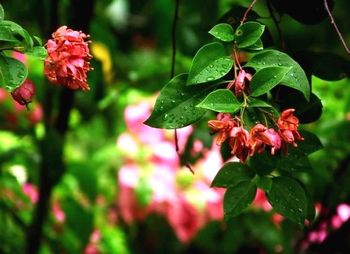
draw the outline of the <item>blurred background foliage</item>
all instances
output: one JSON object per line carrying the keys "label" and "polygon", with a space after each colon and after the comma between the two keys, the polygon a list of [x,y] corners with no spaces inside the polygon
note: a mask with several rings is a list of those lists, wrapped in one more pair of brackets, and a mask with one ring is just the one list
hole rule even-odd
{"label": "blurred background foliage", "polygon": [[[155,143],[147,143],[135,133],[125,110],[132,105],[146,104],[135,109],[138,119],[136,130],[143,131],[140,126],[148,114],[137,115],[143,107],[149,107],[154,103],[155,95],[169,80],[171,65],[171,31],[175,2],[171,0],[96,0],[90,20],[91,50],[94,57],[92,63],[94,70],[88,75],[91,92],[77,92],[73,108],[69,117],[69,129],[64,147],[65,174],[55,187],[51,198],[48,217],[44,225],[40,253],[297,253],[346,253],[349,247],[350,224],[347,217],[339,227],[334,226],[333,221],[339,214],[339,205],[350,204],[350,142],[350,85],[348,77],[350,70],[350,62],[328,18],[316,15],[304,5],[303,1],[273,1],[273,6],[290,14],[276,14],[280,33],[270,16],[267,1],[258,1],[253,9],[259,16],[259,21],[267,25],[270,35],[266,35],[266,43],[286,51],[299,61],[312,81],[312,90],[321,100],[323,106],[322,115],[318,121],[302,127],[319,135],[325,148],[311,156],[312,170],[297,173],[310,190],[317,205],[318,214],[314,224],[303,228],[275,216],[274,212],[257,205],[238,217],[229,221],[209,220],[189,240],[183,241],[161,213],[150,213],[128,222],[119,210],[124,205],[120,200],[121,185],[119,170],[132,162],[143,177],[133,191],[138,205],[132,209],[143,211],[151,201],[152,189],[147,177],[150,167],[154,167],[155,162],[150,161]],[[0,231],[0,253],[24,253],[26,242],[26,231],[34,213],[34,207],[38,200],[39,166],[42,159],[37,144],[45,133],[44,122],[31,119],[25,111],[17,110],[3,90],[0,94]],[[245,0],[206,0],[200,1],[181,1],[177,29],[176,74],[188,71],[192,58],[199,47],[211,39],[207,31],[221,19],[227,21],[234,16],[239,17],[251,1]],[[58,3],[58,25],[70,24],[71,16],[78,15],[69,11],[74,0],[45,1],[41,0],[12,0],[2,2],[8,19],[16,21],[31,33],[46,39],[52,31],[49,24],[51,4]],[[202,141],[203,151],[211,147],[212,139],[207,130],[206,121],[203,120],[193,127],[181,160],[182,164],[189,162],[194,165],[195,177],[177,161],[174,170],[184,172],[175,174],[179,186],[190,186],[196,176],[197,162],[203,159],[204,152],[189,153],[197,140]],[[37,87],[36,101],[30,106],[32,110],[45,99],[44,86],[48,85],[43,76],[43,64],[39,60],[28,57],[29,77]],[[337,0],[334,5],[333,12],[346,41],[350,41],[349,19],[350,1]],[[173,132],[162,132],[169,144],[173,142]],[[133,135],[134,141],[119,138],[126,133]],[[196,213],[187,213],[187,221],[195,221]],[[315,7],[322,8],[322,1],[312,0]],[[297,6],[297,15],[287,3]],[[200,203],[194,196],[192,203]],[[53,105],[59,103],[53,96]],[[209,119],[214,116],[207,114],[205,118]],[[313,116],[320,113],[310,111]]]}

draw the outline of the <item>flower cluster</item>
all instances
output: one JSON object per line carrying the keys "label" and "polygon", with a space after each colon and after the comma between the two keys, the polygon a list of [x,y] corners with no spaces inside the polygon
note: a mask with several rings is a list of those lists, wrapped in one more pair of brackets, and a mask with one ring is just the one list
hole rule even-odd
{"label": "flower cluster", "polygon": [[89,61],[92,57],[88,47],[89,41],[85,41],[89,36],[79,31],[75,31],[64,26],[57,29],[57,31],[52,34],[52,39],[48,40],[46,46],[48,54],[47,58],[45,59],[44,72],[51,83],[58,84],[62,84],[71,89],[75,89],[90,90],[89,86],[87,82],[87,71],[91,70]]}
{"label": "flower cluster", "polygon": [[295,109],[287,109],[283,111],[278,119],[277,124],[278,129],[277,131],[273,128],[269,128],[260,123],[255,125],[250,131],[244,129],[240,120],[238,117],[232,118],[230,114],[226,113],[219,113],[216,120],[210,120],[207,125],[213,130],[211,131],[218,133],[216,140],[217,145],[220,145],[227,140],[229,145],[230,145],[232,154],[236,156],[241,162],[245,162],[247,158],[253,156],[255,152],[261,153],[269,146],[272,155],[282,148],[285,154],[288,152],[288,144],[291,144],[296,147],[297,145],[296,141],[303,140],[303,138],[298,131],[299,120],[294,114]]}

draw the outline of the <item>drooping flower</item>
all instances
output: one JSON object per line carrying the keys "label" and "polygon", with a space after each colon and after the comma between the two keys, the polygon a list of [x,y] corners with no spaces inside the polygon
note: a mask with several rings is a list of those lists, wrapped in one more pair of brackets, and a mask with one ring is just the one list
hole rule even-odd
{"label": "drooping flower", "polygon": [[248,89],[247,82],[251,81],[252,77],[252,75],[251,74],[246,72],[242,69],[238,72],[238,74],[236,78],[233,82],[228,85],[228,89],[230,89],[233,85],[235,95],[238,96],[242,94],[244,92],[248,92]]}
{"label": "drooping flower", "polygon": [[231,115],[227,113],[219,113],[217,116],[217,120],[212,120],[208,121],[208,125],[212,130],[214,132],[218,132],[218,135],[216,139],[216,143],[217,145],[221,145],[228,138],[233,127],[237,126],[237,125],[234,119],[232,119]]}
{"label": "drooping flower", "polygon": [[48,40],[46,46],[48,54],[44,64],[44,72],[49,81],[55,84],[61,84],[71,89],[76,89],[89,90],[90,88],[87,82],[87,72],[91,69],[89,61],[93,56],[89,53],[89,49],[88,47],[89,41],[85,41],[89,36],[80,31],[75,31],[64,26],[57,29],[57,31],[52,34],[52,39]]}
{"label": "drooping flower", "polygon": [[259,152],[263,151],[266,145],[271,146],[271,154],[274,155],[276,151],[280,149],[281,147],[281,138],[279,134],[272,128],[269,128],[269,129],[265,126],[261,124],[257,124],[252,128],[250,133],[251,135],[251,141],[250,141],[255,151]]}
{"label": "drooping flower", "polygon": [[282,139],[285,144],[293,144],[294,147],[298,146],[297,145],[295,141],[301,140],[305,140],[304,139],[300,134],[298,131],[299,124],[299,120],[294,114],[295,109],[285,109],[281,114],[277,122],[277,124],[280,130],[279,133]]}
{"label": "drooping flower", "polygon": [[241,162],[245,162],[247,159],[250,154],[251,156],[253,152],[252,147],[249,142],[250,137],[249,132],[242,127],[233,127],[231,131],[230,136],[229,143],[232,150],[231,153],[237,157]]}
{"label": "drooping flower", "polygon": [[12,92],[11,91],[11,95],[14,100],[21,105],[26,105],[31,102],[35,94],[35,88],[34,83],[27,79],[22,85],[18,87]]}

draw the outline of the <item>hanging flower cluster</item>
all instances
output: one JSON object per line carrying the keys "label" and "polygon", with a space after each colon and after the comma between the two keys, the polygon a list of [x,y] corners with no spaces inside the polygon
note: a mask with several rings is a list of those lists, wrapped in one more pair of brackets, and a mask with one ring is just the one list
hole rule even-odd
{"label": "hanging flower cluster", "polygon": [[87,82],[87,72],[92,69],[89,62],[92,58],[88,47],[89,41],[85,41],[89,36],[80,31],[75,31],[64,26],[57,29],[57,31],[52,34],[52,39],[48,40],[46,46],[48,54],[44,64],[44,72],[49,81],[55,84],[61,84],[71,89],[76,89],[89,90],[90,88]]}
{"label": "hanging flower cluster", "polygon": [[217,120],[209,120],[208,125],[214,133],[218,133],[216,140],[217,145],[220,145],[227,140],[231,148],[231,153],[237,157],[241,162],[245,162],[247,158],[253,156],[255,152],[260,153],[264,151],[268,146],[273,156],[278,150],[282,149],[284,153],[288,153],[288,144],[292,144],[295,148],[297,145],[296,141],[304,140],[298,131],[299,120],[294,114],[295,109],[287,109],[283,111],[278,119],[277,124],[278,129],[277,131],[273,128],[269,128],[260,123],[255,125],[250,131],[244,129],[241,120],[237,117],[233,118],[229,113],[219,113],[217,116]]}

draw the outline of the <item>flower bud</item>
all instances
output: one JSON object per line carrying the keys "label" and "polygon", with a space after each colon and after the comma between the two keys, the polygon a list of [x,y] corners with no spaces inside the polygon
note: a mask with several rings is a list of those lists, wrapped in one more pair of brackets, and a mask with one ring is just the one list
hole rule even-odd
{"label": "flower bud", "polygon": [[32,101],[32,99],[35,93],[35,87],[33,83],[29,80],[27,79],[23,84],[14,90],[11,94],[14,100],[21,105],[25,105],[25,106]]}

